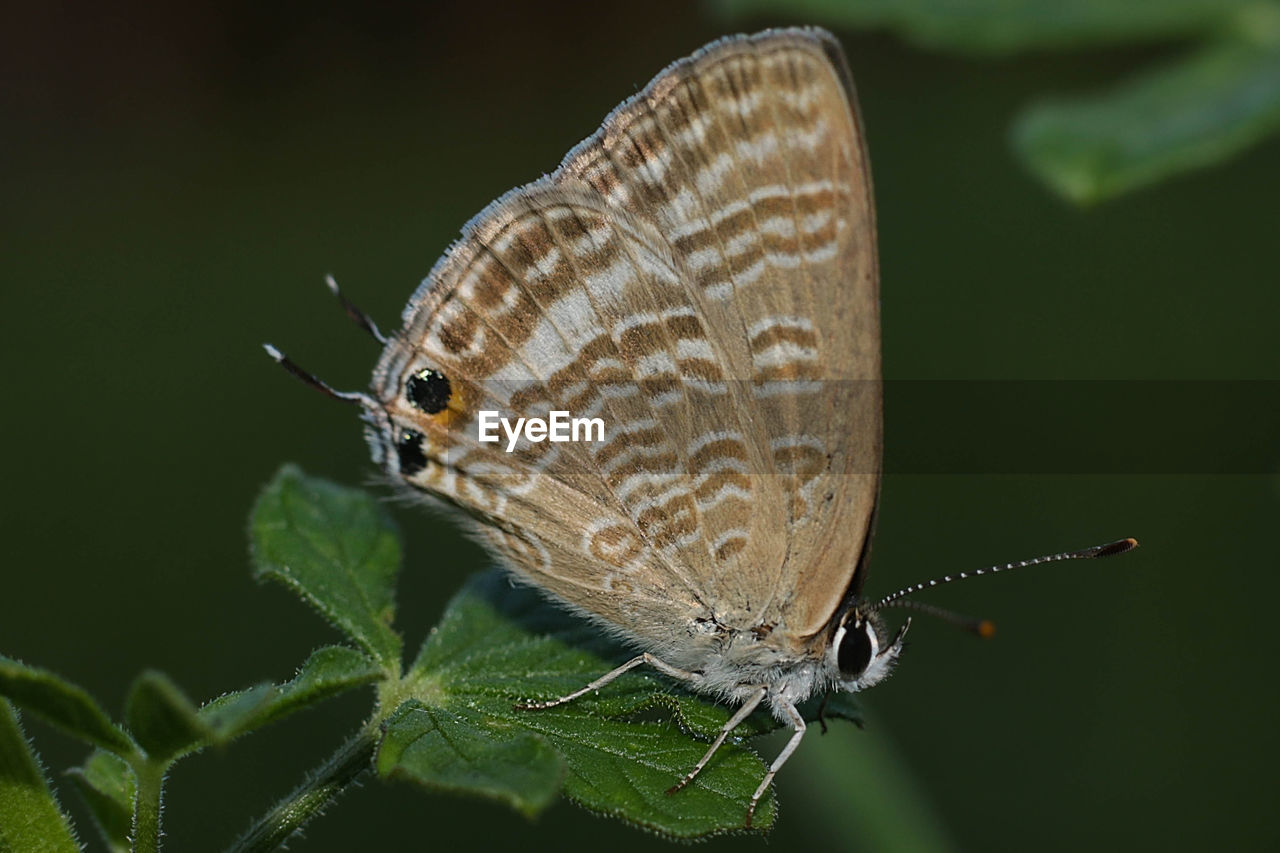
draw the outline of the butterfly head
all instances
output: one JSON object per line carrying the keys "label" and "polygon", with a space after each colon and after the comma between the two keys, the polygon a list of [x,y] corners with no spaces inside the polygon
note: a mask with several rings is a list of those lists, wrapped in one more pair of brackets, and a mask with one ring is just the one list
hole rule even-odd
{"label": "butterfly head", "polygon": [[409,423],[400,423],[393,417],[389,407],[366,393],[337,391],[324,382],[300,367],[272,345],[267,344],[263,347],[275,361],[306,384],[334,399],[360,407],[366,440],[375,463],[387,470],[390,474],[408,478],[422,470],[426,466],[425,435]]}
{"label": "butterfly head", "polygon": [[902,649],[906,633],[910,626],[909,618],[893,636],[889,634],[882,618],[873,610],[851,608],[841,617],[827,650],[826,666],[832,681],[842,690],[856,692],[877,684],[890,674]]}
{"label": "butterfly head", "polygon": [[831,682],[845,690],[858,691],[874,685],[888,676],[902,650],[905,636],[912,622],[909,618],[891,639],[879,611],[886,608],[905,608],[933,615],[984,638],[994,635],[994,625],[986,620],[965,617],[948,610],[911,599],[915,593],[956,581],[1046,563],[1080,559],[1094,559],[1124,553],[1138,546],[1135,539],[1125,539],[1103,545],[949,575],[912,585],[870,604],[860,602],[850,607],[839,616],[827,650],[825,665]]}

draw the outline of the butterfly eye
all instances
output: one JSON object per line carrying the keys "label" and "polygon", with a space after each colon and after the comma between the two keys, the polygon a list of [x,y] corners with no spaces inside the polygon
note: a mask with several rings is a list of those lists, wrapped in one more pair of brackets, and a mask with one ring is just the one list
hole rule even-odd
{"label": "butterfly eye", "polygon": [[399,473],[404,477],[410,477],[416,474],[426,467],[427,461],[423,448],[424,437],[422,433],[409,429],[404,429],[399,432],[396,442],[396,449],[399,465]]}
{"label": "butterfly eye", "polygon": [[840,639],[837,654],[837,662],[842,677],[848,680],[855,680],[866,670],[873,656],[875,644],[873,633],[874,629],[868,621],[851,624]]}
{"label": "butterfly eye", "polygon": [[447,377],[439,371],[430,368],[419,370],[406,381],[405,392],[411,404],[427,414],[437,414],[447,407],[451,393],[451,386]]}

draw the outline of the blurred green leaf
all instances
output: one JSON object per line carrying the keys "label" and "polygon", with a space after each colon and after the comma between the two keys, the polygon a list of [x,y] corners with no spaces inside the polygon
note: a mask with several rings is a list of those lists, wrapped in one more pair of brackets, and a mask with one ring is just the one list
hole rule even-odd
{"label": "blurred green leaf", "polygon": [[69,822],[58,806],[22,730],[12,704],[0,698],[0,850],[39,853],[46,851],[80,851],[74,837]]}
{"label": "blurred green leaf", "polygon": [[134,748],[133,743],[109,718],[93,699],[82,689],[45,670],[29,666],[0,655],[0,694],[21,707],[44,719],[73,737],[118,753],[130,753]]}
{"label": "blurred green leaf", "polygon": [[210,730],[210,743],[225,743],[256,727],[260,718],[272,704],[277,692],[276,686],[271,684],[259,684],[250,688],[226,694],[200,707],[197,712],[198,719]]}
{"label": "blurred green leaf", "polygon": [[112,853],[128,853],[131,849],[130,839],[137,786],[134,774],[128,763],[114,754],[101,750],[95,750],[82,767],[71,769],[68,774],[86,802],[105,842]]}
{"label": "blurred green leaf", "polygon": [[971,54],[1005,54],[1034,49],[1079,47],[1199,37],[1206,45],[1187,59],[1136,76],[1105,94],[1036,103],[1016,120],[1013,135],[1015,147],[1032,172],[1057,193],[1079,204],[1089,204],[1158,182],[1177,173],[1222,162],[1276,131],[1280,124],[1280,4],[1272,0],[1161,0],[1157,2],[1118,2],[1106,0],[866,0],[859,2],[837,0],[718,0],[713,6],[733,19],[765,11],[808,14],[815,21],[843,27],[891,29],[911,41],[931,48]]}
{"label": "blurred green leaf", "polygon": [[400,546],[393,524],[374,498],[363,491],[348,489],[304,475],[295,465],[284,466],[257,500],[251,519],[252,552],[256,563],[256,577],[271,577],[287,585],[318,609],[323,616],[374,657],[389,672],[399,673],[401,641],[389,625],[394,616],[394,587],[401,557]]}
{"label": "blurred green leaf", "polygon": [[199,716],[196,708],[181,690],[164,673],[149,671],[141,674],[131,686],[126,700],[125,719],[131,733],[153,762],[163,762],[198,749],[217,736],[214,729]]}
{"label": "blurred green leaf", "polygon": [[733,20],[764,13],[785,14],[790,21],[800,20],[843,28],[881,28],[891,30],[905,39],[925,47],[969,54],[1007,54],[1033,49],[1058,48],[1185,37],[1226,28],[1236,13],[1259,4],[1259,0],[1067,0],[712,0],[712,8]]}
{"label": "blurred green leaf", "polygon": [[867,735],[845,727],[833,728],[817,747],[799,750],[786,768],[790,770],[782,792],[797,799],[801,814],[788,816],[805,820],[815,836],[816,848],[842,850],[909,851],[913,853],[939,853],[955,849],[922,787],[897,754],[885,729],[872,718]]}
{"label": "blurred green leaf", "polygon": [[264,685],[228,694],[210,702],[200,709],[199,716],[218,731],[220,739],[228,739],[276,721],[290,714],[350,689],[375,682],[385,677],[384,671],[360,651],[342,646],[327,646],[314,651],[291,680],[278,686]]}
{"label": "blurred green leaf", "polygon": [[1014,130],[1015,146],[1032,170],[1060,193],[1079,203],[1095,202],[1196,167],[1221,162],[1280,128],[1280,45],[1221,44],[1205,50],[1194,58],[1141,75],[1105,95],[1035,105],[1017,120]]}

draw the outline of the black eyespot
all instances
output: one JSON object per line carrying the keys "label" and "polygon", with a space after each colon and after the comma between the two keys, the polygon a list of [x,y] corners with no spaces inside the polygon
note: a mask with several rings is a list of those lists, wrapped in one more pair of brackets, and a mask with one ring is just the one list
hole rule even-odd
{"label": "black eyespot", "polygon": [[851,621],[841,639],[837,654],[837,663],[842,676],[847,679],[852,680],[861,676],[871,661],[873,648],[869,631],[873,630],[869,623],[860,623]]}
{"label": "black eyespot", "polygon": [[418,473],[426,467],[427,461],[423,448],[424,437],[422,433],[409,429],[400,430],[396,445],[400,474],[405,477],[410,477]]}
{"label": "black eyespot", "polygon": [[435,369],[423,369],[409,377],[406,383],[406,393],[409,400],[415,407],[429,414],[436,414],[447,407],[451,392],[450,382],[445,375]]}

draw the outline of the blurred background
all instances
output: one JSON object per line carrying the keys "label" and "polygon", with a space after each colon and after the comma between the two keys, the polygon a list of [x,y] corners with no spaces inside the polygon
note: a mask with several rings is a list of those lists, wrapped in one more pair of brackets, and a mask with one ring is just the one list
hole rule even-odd
{"label": "blurred background", "polygon": [[[293,381],[261,353],[268,339],[338,388],[363,388],[378,351],[322,289],[326,272],[385,327],[469,216],[505,190],[546,173],[617,104],[667,64],[716,36],[777,24],[824,23],[842,38],[857,82],[875,175],[881,244],[884,342],[889,459],[869,591],[884,593],[925,577],[1136,535],[1144,547],[1121,559],[1031,571],[940,591],[928,600],[997,621],[1000,633],[987,643],[919,618],[899,673],[863,698],[871,724],[809,739],[779,780],[782,813],[772,842],[894,850],[916,841],[875,825],[886,796],[918,799],[922,833],[964,850],[1275,849],[1277,555],[1280,268],[1280,149],[1265,108],[1222,144],[1112,178],[1106,140],[1071,145],[1072,112],[1134,120],[1150,69],[1172,69],[1243,20],[1266,42],[1275,7],[1255,2],[1224,26],[1180,0],[1177,20],[1098,37],[1095,31],[1009,43],[1009,18],[965,17],[969,42],[876,11],[887,4],[768,3],[363,4],[332,2],[24,5],[0,32],[0,269],[6,400],[0,651],[71,678],[117,712],[137,671],[162,668],[199,701],[263,680],[286,680],[309,650],[338,636],[283,590],[250,581],[244,521],[256,492],[285,460],[348,485],[373,479],[355,414]],[[293,850],[342,850],[475,843],[533,849],[656,847],[656,839],[561,802],[532,825],[503,807],[371,782],[334,807]],[[368,700],[360,693],[178,765],[165,796],[169,848],[219,850],[360,724]],[[450,526],[414,508],[395,509],[408,544],[398,622],[414,649],[464,578],[488,561]],[[82,747],[27,716],[26,725],[89,845],[99,844],[61,770],[84,759]],[[1219,75],[1197,90],[1176,127],[1233,120]],[[999,464],[991,436],[1034,434],[1032,464]],[[1139,124],[1118,130],[1130,152],[1160,146]],[[1255,105],[1280,84],[1268,66],[1240,103]],[[708,849],[764,848],[749,838],[715,840]],[[1088,98],[1120,92],[1112,116]],[[993,382],[1004,407],[981,409]]]}

